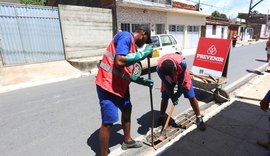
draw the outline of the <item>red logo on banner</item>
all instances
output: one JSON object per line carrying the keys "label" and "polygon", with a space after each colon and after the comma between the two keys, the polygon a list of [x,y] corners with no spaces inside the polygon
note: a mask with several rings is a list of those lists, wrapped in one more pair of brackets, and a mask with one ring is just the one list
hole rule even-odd
{"label": "red logo on banner", "polygon": [[221,72],[223,71],[227,58],[230,46],[230,40],[225,39],[221,39],[205,38],[201,37],[199,41],[199,42],[194,60],[193,66],[195,66],[213,70]]}

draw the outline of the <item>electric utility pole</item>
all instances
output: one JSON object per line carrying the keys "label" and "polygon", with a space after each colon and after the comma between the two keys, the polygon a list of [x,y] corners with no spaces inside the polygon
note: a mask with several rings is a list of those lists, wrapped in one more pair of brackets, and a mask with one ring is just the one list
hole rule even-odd
{"label": "electric utility pole", "polygon": [[248,14],[248,15],[246,19],[246,28],[245,26],[244,31],[241,36],[242,36],[241,39],[242,41],[243,39],[243,35],[245,32],[248,24],[249,18],[252,16],[250,15],[253,8],[263,1],[263,0],[258,1],[257,3],[252,6],[253,0],[251,0],[250,3]]}
{"label": "electric utility pole", "polygon": [[264,0],[261,0],[254,5],[252,7],[253,0],[251,0],[250,3],[248,14],[248,17],[246,18],[250,18],[250,14],[252,9]]}

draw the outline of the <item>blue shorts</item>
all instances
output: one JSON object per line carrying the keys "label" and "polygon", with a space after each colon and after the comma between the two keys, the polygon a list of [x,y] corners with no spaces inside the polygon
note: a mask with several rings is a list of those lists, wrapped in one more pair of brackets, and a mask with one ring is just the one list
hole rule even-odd
{"label": "blue shorts", "polygon": [[[185,98],[191,99],[195,97],[195,94],[194,89],[192,84],[191,82],[190,89],[188,90],[185,88],[183,88],[183,93]],[[161,98],[164,99],[169,99],[169,97],[166,92],[165,90],[164,92],[162,92]]]}
{"label": "blue shorts", "polygon": [[118,113],[118,108],[122,111],[130,111],[132,107],[132,105],[130,101],[130,97],[129,90],[127,92],[124,98],[122,98],[107,91],[100,87],[101,86],[96,85],[97,92],[99,100],[101,113],[102,121],[103,124],[112,124],[118,121],[119,120]]}

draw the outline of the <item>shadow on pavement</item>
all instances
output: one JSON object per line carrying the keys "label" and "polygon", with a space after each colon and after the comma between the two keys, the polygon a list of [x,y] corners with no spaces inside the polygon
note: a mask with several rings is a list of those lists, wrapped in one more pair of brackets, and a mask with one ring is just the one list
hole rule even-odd
{"label": "shadow on pavement", "polygon": [[[120,130],[122,130],[122,126],[120,124],[116,124],[112,127],[111,132],[109,146],[109,148],[116,145],[121,144],[122,144],[123,140],[123,135],[119,133],[116,133]],[[97,129],[94,133],[93,132],[89,138],[88,137],[87,143],[90,148],[96,153],[96,156],[97,156],[101,155],[100,151],[99,140],[98,142],[99,138],[99,129]]]}
{"label": "shadow on pavement", "polygon": [[253,73],[259,75],[265,75],[263,73],[257,70],[246,69],[248,70],[245,70],[249,73]]}
{"label": "shadow on pavement", "polygon": [[207,103],[213,100],[213,91],[210,91],[202,89],[195,87],[194,88],[195,94],[198,101],[201,101]]}
{"label": "shadow on pavement", "polygon": [[256,61],[261,62],[267,62],[267,60],[255,59]]}
{"label": "shadow on pavement", "polygon": [[266,113],[261,110],[258,105],[253,104],[241,101],[235,101],[228,107],[223,110],[218,114],[206,122],[207,126],[207,130],[204,132],[200,132],[199,130],[195,130],[189,133],[181,139],[175,143],[169,148],[160,155],[163,156],[174,156],[179,154],[184,155],[197,156],[195,155],[204,156],[226,156],[230,155],[239,156],[261,156],[266,155],[270,152],[268,150],[256,144],[256,140],[267,140],[268,136],[269,128],[270,123],[268,122],[269,112]]}
{"label": "shadow on pavement", "polygon": [[[144,135],[151,129],[152,125],[152,115],[151,111],[150,111],[146,113],[139,118],[137,119],[137,123],[140,125],[137,131],[139,134]],[[158,120],[159,116],[159,111],[155,110],[154,111],[154,121],[156,122]]]}
{"label": "shadow on pavement", "polygon": [[[151,130],[152,124],[152,114],[150,110],[149,112],[148,112],[139,118],[138,117],[137,122],[140,126],[137,131],[139,134],[143,135],[147,134],[148,131]],[[157,122],[159,118],[159,111],[155,110],[154,111],[154,128],[161,126],[164,126],[167,118],[168,116],[167,112],[164,116],[164,119],[159,123],[157,123]],[[175,120],[171,117],[169,121],[169,125],[173,127],[178,127],[178,125],[177,125]]]}

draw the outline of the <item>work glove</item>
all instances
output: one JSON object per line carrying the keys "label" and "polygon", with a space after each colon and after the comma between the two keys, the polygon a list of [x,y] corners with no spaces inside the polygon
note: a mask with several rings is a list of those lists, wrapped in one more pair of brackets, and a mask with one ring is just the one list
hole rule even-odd
{"label": "work glove", "polygon": [[166,86],[164,83],[164,86],[167,94],[171,99],[174,95],[174,87],[169,85],[170,86]]}
{"label": "work glove", "polygon": [[134,64],[136,62],[144,59],[152,54],[153,50],[153,46],[151,45],[146,45],[145,49],[141,51],[137,51],[136,53],[131,53],[127,54],[125,58],[126,58],[126,61],[128,65]]}
{"label": "work glove", "polygon": [[183,91],[183,89],[182,85],[178,85],[178,89],[176,93],[175,92],[174,97],[178,98],[182,95]]}
{"label": "work glove", "polygon": [[132,81],[138,84],[139,84],[150,87],[151,89],[153,87],[154,83],[155,82],[151,79],[147,79],[142,77],[135,76],[137,75],[132,75],[131,80]]}
{"label": "work glove", "polygon": [[173,104],[174,105],[178,105],[179,100],[178,99],[177,97],[173,96],[171,99],[171,100]]}

